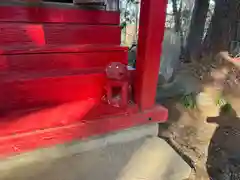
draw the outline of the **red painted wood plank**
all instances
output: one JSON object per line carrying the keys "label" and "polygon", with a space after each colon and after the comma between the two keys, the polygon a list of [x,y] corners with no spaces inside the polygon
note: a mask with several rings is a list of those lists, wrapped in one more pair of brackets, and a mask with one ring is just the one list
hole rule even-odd
{"label": "red painted wood plank", "polygon": [[[167,109],[160,106],[157,106],[153,108],[146,111],[141,111],[137,113],[131,114],[126,114],[119,116],[112,114],[112,117],[102,119],[90,120],[79,119],[79,121],[70,125],[54,127],[48,129],[33,131],[26,133],[20,133],[9,136],[2,136],[0,139],[0,153],[2,157],[7,155],[11,155],[22,152],[37,149],[35,148],[40,148],[52,146],[56,144],[60,144],[73,141],[74,140],[86,138],[91,136],[100,135],[121,130],[140,125],[145,124],[151,123],[162,122],[166,121],[168,114]],[[52,120],[48,117],[45,121]],[[0,123],[0,133],[2,128]]]}
{"label": "red painted wood plank", "polygon": [[97,52],[75,53],[59,53],[37,54],[32,54],[10,55],[0,55],[0,72],[20,71],[22,72],[26,71],[31,72],[40,72],[52,70],[66,70],[89,69],[100,68],[104,71],[107,66],[110,62],[121,62],[126,65],[128,62],[127,56],[127,52],[123,51],[112,51],[106,52]]}
{"label": "red painted wood plank", "polygon": [[97,108],[93,108],[89,110],[89,112],[85,115],[84,119],[88,120],[92,120],[108,118],[110,117],[111,118],[114,113],[115,116],[128,115],[140,112],[139,111],[139,107],[135,104],[129,103],[127,107],[115,107],[103,102],[99,104],[97,104]]}
{"label": "red painted wood plank", "polygon": [[34,24],[27,24],[9,23],[0,23],[0,46],[11,45],[23,45],[27,44],[32,45],[30,44],[39,45],[44,45],[45,43],[45,35],[42,25]]}
{"label": "red painted wood plank", "polygon": [[5,117],[0,117],[0,129],[2,130],[0,133],[0,137],[11,135],[18,133],[30,132],[33,131],[40,130],[48,128],[63,126],[68,125],[81,121],[88,111],[94,107],[98,103],[93,99],[86,99],[86,100],[70,102],[58,105],[52,106],[41,107],[41,108],[15,112],[13,111]]}
{"label": "red painted wood plank", "polygon": [[68,8],[46,7],[35,6],[30,7],[24,6],[0,6],[0,22],[27,22],[40,23],[44,22],[53,23],[67,23],[96,24],[100,24],[119,25],[120,21],[120,13],[118,12],[96,11],[92,11],[76,9]]}
{"label": "red painted wood plank", "polygon": [[137,55],[136,66],[136,74],[135,89],[138,89],[135,92],[135,100],[138,105],[143,109],[147,109],[153,107],[155,103],[156,94],[158,77],[160,65],[161,46],[163,40],[165,23],[165,14],[166,10],[167,0],[141,0],[140,24]]}
{"label": "red painted wood plank", "polygon": [[103,94],[103,90],[106,78],[104,73],[76,74],[70,75],[67,73],[60,72],[60,74],[43,74],[40,76],[37,74],[30,75],[29,73],[24,75],[16,74],[15,76],[12,74],[5,76],[0,76],[0,106],[1,112],[5,112],[14,109],[24,109],[48,105],[53,105],[73,101],[81,100],[85,100],[89,98],[93,98],[97,100],[101,99]]}
{"label": "red painted wood plank", "polygon": [[100,45],[107,44],[114,44],[119,45],[121,41],[121,30],[119,26],[109,26],[105,25],[101,26],[94,26],[86,25],[82,26],[76,25],[72,25],[62,24],[54,25],[50,24],[52,25],[44,25],[45,31],[45,35],[46,43],[49,44],[102,44]]}
{"label": "red painted wood plank", "polygon": [[97,52],[101,52],[118,51],[122,51],[127,52],[128,50],[128,48],[126,47],[122,47],[118,45],[93,45],[87,44],[85,45],[55,45],[35,46],[24,45],[18,46],[0,46],[0,55],[12,55],[23,54],[27,54],[54,53],[76,53]]}
{"label": "red painted wood plank", "polygon": [[102,118],[111,117],[113,114],[117,116],[130,114],[134,113],[138,113],[138,109],[133,105],[127,109],[115,108],[108,105],[107,104],[99,105],[99,102],[93,99],[86,99],[88,100],[76,101],[70,102],[58,105],[52,106],[41,107],[36,109],[30,109],[22,111],[14,111],[4,116],[0,116],[0,138],[4,136],[11,135],[18,133],[24,133],[38,130],[42,130],[48,128],[52,128],[69,125],[74,123]]}
{"label": "red painted wood plank", "polygon": [[0,23],[0,46],[10,45],[14,46],[19,45],[31,45],[42,46],[46,44],[64,44],[62,45],[71,44],[102,44],[100,45],[109,44],[114,44],[119,45],[120,41],[121,31],[119,26],[97,25],[88,25],[66,24],[36,24],[14,23]]}

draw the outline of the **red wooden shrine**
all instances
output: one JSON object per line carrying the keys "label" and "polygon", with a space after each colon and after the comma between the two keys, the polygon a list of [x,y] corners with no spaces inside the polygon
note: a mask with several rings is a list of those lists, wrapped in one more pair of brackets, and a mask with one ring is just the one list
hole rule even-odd
{"label": "red wooden shrine", "polygon": [[[82,10],[77,8],[46,6],[22,4],[0,4],[0,155],[4,156],[67,142],[92,136],[99,135],[144,124],[165,121],[168,114],[166,108],[155,104],[156,89],[159,67],[159,59],[161,52],[161,42],[163,38],[164,29],[166,0],[141,0],[141,11],[137,61],[136,70],[128,70],[127,78],[115,80],[108,76],[105,68],[115,62],[127,65],[127,48],[120,46],[121,29],[119,25],[120,13],[96,10]],[[120,87],[123,105],[115,106],[103,99],[112,95],[114,87]],[[116,68],[116,73],[120,73]]]}

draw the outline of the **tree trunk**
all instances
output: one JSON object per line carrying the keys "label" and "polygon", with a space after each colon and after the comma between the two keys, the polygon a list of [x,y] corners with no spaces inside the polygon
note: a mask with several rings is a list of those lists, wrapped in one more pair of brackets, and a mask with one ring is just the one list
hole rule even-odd
{"label": "tree trunk", "polygon": [[220,52],[229,51],[230,43],[234,36],[236,27],[235,24],[237,19],[237,15],[239,10],[239,0],[216,0],[216,4],[214,14],[212,18],[212,20],[203,44],[204,48],[204,54],[214,56]]}
{"label": "tree trunk", "polygon": [[187,59],[189,60],[198,58],[200,52],[199,51],[200,47],[201,49],[202,40],[203,40],[205,24],[209,6],[209,0],[195,0],[195,4],[191,21],[190,29],[189,34],[187,39],[186,50],[186,54],[185,59]]}
{"label": "tree trunk", "polygon": [[178,10],[177,7],[177,0],[172,0],[172,5],[174,18],[175,24],[175,30],[176,32],[180,32],[181,30],[181,10]]}

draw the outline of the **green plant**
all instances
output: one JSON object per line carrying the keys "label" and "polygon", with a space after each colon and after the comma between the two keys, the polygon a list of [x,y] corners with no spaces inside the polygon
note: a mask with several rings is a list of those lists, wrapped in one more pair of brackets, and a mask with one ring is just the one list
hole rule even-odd
{"label": "green plant", "polygon": [[224,113],[231,113],[233,109],[231,104],[229,103],[228,103],[223,106],[221,107],[223,108],[221,108]]}
{"label": "green plant", "polygon": [[180,102],[184,107],[188,109],[192,109],[196,108],[196,98],[195,94],[191,93],[192,94],[188,94],[181,97]]}
{"label": "green plant", "polygon": [[222,107],[226,105],[227,104],[229,103],[224,99],[224,98],[220,96],[217,100],[216,105],[220,107]]}
{"label": "green plant", "polygon": [[233,109],[231,104],[228,102],[222,97],[221,97],[217,100],[217,104],[221,109],[224,113],[231,113],[232,109]]}

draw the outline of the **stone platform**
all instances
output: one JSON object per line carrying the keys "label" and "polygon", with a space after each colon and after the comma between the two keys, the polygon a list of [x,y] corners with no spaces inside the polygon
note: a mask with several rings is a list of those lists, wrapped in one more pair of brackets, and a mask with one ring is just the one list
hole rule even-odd
{"label": "stone platform", "polygon": [[130,129],[113,134],[89,139],[85,141],[73,142],[69,144],[55,146],[51,148],[41,149],[36,151],[14,156],[3,160],[0,163],[0,180],[54,180],[138,180],[142,179],[149,180],[182,180],[189,177],[191,169],[173,149],[163,140],[157,137],[158,125],[152,124],[153,125],[142,126]]}

